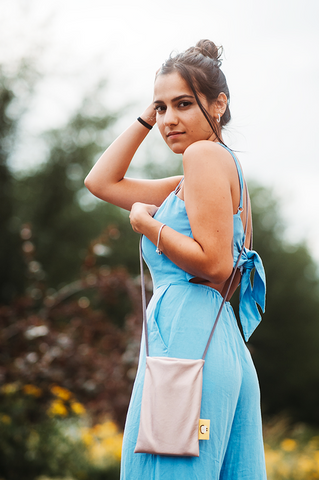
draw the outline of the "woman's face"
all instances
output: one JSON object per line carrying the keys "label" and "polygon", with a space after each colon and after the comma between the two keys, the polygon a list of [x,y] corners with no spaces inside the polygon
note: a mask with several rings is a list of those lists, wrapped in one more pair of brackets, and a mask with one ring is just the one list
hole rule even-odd
{"label": "woman's face", "polygon": [[[156,112],[157,125],[164,140],[174,153],[179,153],[183,154],[186,148],[193,143],[200,140],[210,140],[214,141],[216,138],[208,122],[199,107],[192,91],[185,80],[181,77],[179,73],[175,73],[158,75],[155,81],[154,92],[154,105]],[[205,97],[201,97],[201,102],[208,112],[214,117],[215,108],[214,103],[209,105]]]}

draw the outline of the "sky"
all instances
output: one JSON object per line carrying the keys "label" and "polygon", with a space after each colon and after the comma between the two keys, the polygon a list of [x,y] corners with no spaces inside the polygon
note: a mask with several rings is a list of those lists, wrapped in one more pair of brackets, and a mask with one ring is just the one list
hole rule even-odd
{"label": "sky", "polygon": [[46,0],[0,0],[0,61],[14,63],[19,57],[33,53],[43,74],[27,116],[25,148],[14,158],[14,168],[19,169],[41,160],[42,150],[38,147],[38,155],[30,155],[38,134],[47,128],[62,126],[87,93],[103,78],[107,79],[105,102],[109,109],[123,109],[123,118],[116,128],[129,125],[151,101],[155,72],[172,51],[181,51],[193,45],[201,38],[207,38],[224,47],[223,68],[230,90],[232,120],[224,136],[227,145],[237,151],[247,178],[272,187],[282,206],[281,211],[287,223],[287,237],[292,243],[305,238],[313,255],[319,261],[319,230],[318,213],[319,157],[315,144],[318,137],[319,77],[319,2],[315,0],[218,0],[162,0],[158,2],[146,0]]}

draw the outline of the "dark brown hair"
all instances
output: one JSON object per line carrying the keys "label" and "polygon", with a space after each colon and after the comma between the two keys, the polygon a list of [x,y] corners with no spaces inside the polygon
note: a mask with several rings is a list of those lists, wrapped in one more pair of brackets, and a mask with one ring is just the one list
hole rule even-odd
{"label": "dark brown hair", "polygon": [[205,39],[199,41],[196,46],[188,49],[184,52],[174,55],[171,54],[167,61],[162,66],[156,75],[173,73],[177,71],[190,87],[200,108],[217,138],[222,143],[219,127],[217,123],[205,108],[199,98],[200,94],[204,95],[209,104],[216,100],[221,92],[225,93],[228,100],[226,109],[220,120],[220,128],[224,126],[230,121],[231,117],[229,106],[230,94],[224,73],[220,70],[221,62],[220,58],[223,51],[222,47],[218,47],[210,40]]}

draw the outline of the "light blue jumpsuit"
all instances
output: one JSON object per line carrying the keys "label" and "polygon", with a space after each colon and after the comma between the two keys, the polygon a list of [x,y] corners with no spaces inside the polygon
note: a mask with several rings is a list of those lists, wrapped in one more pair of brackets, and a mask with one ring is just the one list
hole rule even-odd
{"label": "light blue jumpsuit", "polygon": [[[230,303],[226,302],[207,354],[203,372],[203,388],[200,418],[211,420],[210,440],[200,440],[200,457],[176,457],[134,453],[138,432],[145,366],[145,344],[142,338],[138,370],[127,416],[123,444],[121,472],[121,480],[266,480],[262,435],[259,384],[251,356],[242,338]],[[207,286],[188,282],[193,277],[178,267],[163,254],[158,255],[153,244],[144,236],[143,241],[143,255],[150,269],[153,281],[154,291],[147,310],[150,356],[164,356],[196,359],[201,358],[220,305],[222,298],[219,292]],[[242,274],[240,297],[240,319],[246,341],[260,321],[256,301],[264,311],[265,295],[265,275],[261,260],[257,253],[245,248],[240,263]],[[184,202],[176,195],[177,189],[166,198],[154,217],[182,234],[193,237]],[[244,231],[240,215],[243,204],[243,182],[241,170],[235,157],[229,149],[236,163],[241,188],[240,205],[234,217],[234,265],[238,257],[244,239]],[[250,272],[256,267],[253,290],[250,281]]]}

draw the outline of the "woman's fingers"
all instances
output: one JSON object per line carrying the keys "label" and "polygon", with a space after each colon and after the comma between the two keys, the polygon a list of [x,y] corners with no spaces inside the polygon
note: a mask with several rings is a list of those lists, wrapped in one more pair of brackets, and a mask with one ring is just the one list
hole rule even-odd
{"label": "woman's fingers", "polygon": [[129,217],[132,227],[135,232],[143,233],[143,226],[154,216],[158,209],[156,205],[140,203],[141,202],[137,202],[133,204]]}

